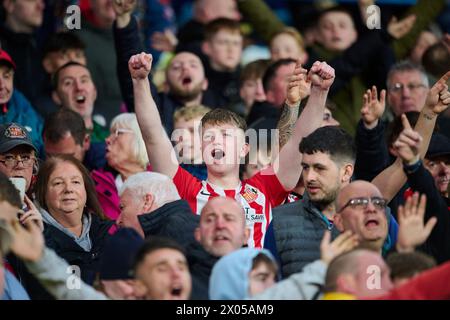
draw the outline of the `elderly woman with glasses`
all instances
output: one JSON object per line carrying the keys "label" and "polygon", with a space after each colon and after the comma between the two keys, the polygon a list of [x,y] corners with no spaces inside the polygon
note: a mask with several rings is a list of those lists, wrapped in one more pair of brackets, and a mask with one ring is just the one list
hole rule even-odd
{"label": "elderly woman with glasses", "polygon": [[145,145],[136,117],[135,113],[124,113],[117,116],[111,121],[110,134],[106,139],[106,159],[109,167],[104,170],[93,170],[92,176],[96,184],[96,189],[100,202],[105,213],[108,217],[114,220],[119,216],[120,212],[119,204],[120,200],[118,191],[129,176],[148,170],[149,162]]}

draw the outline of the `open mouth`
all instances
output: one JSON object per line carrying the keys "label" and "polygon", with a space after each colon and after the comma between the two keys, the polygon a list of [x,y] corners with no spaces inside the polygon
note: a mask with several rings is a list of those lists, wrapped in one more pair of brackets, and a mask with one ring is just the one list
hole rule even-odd
{"label": "open mouth", "polygon": [[374,219],[369,219],[371,220],[367,220],[365,223],[365,226],[369,228],[376,227],[380,224],[379,223],[378,221]]}
{"label": "open mouth", "polygon": [[182,288],[183,290],[182,286],[181,286],[175,285],[177,286],[172,287],[171,292],[171,296],[174,298],[181,298],[181,295],[183,291]]}
{"label": "open mouth", "polygon": [[227,241],[229,240],[228,237],[227,237],[223,235],[219,235],[214,237],[214,242],[223,241]]}
{"label": "open mouth", "polygon": [[83,95],[77,95],[76,98],[76,102],[79,103],[84,103],[86,101],[86,97]]}
{"label": "open mouth", "polygon": [[218,160],[222,159],[225,155],[224,151],[220,149],[214,149],[211,151],[211,155],[214,159]]}
{"label": "open mouth", "polygon": [[182,84],[185,85],[189,85],[192,81],[191,77],[187,76],[187,77],[182,78]]}

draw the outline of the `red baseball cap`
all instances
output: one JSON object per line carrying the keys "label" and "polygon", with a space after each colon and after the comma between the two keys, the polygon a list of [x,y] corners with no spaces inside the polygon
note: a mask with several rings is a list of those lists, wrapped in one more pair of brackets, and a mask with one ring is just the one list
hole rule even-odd
{"label": "red baseball cap", "polygon": [[7,52],[1,49],[0,50],[0,63],[5,63],[9,65],[15,70],[16,68],[16,66],[14,62],[10,56]]}

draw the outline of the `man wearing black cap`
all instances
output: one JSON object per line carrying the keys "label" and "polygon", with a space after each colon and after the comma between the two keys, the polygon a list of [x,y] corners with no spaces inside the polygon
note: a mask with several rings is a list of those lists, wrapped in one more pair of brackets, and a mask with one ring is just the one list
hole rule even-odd
{"label": "man wearing black cap", "polygon": [[420,249],[426,253],[434,257],[439,264],[446,261],[450,260],[450,200],[448,197],[448,188],[450,176],[450,140],[443,135],[435,133],[432,137],[430,143],[424,162],[420,158],[419,149],[423,139],[417,132],[412,130],[408,123],[404,120],[405,129],[394,144],[399,156],[403,161],[403,169],[407,177],[408,184],[412,190],[426,195],[427,199],[424,221],[426,223],[432,217],[437,217],[437,222],[431,234],[424,244]]}
{"label": "man wearing black cap", "polygon": [[43,120],[23,94],[14,88],[13,84],[16,69],[16,65],[8,53],[0,48],[0,123],[14,122],[26,127],[34,144],[38,151],[39,155],[43,154],[42,132]]}
{"label": "man wearing black cap", "polygon": [[0,172],[2,172],[9,177],[23,177],[26,181],[26,185],[25,190],[28,191],[31,184],[34,171],[37,171],[37,150],[32,141],[29,132],[22,126],[16,123],[0,124]]}
{"label": "man wearing black cap", "polygon": [[436,133],[432,135],[432,136],[428,150],[425,157],[424,164],[434,179],[436,187],[443,197],[449,198],[450,167],[450,139],[442,134]]}

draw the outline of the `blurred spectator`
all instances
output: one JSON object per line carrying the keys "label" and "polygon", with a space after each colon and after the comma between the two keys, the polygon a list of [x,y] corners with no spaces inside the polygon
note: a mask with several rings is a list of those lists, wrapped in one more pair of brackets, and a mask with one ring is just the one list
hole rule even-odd
{"label": "blurred spectator", "polygon": [[205,180],[207,176],[207,170],[202,158],[201,149],[200,134],[199,129],[202,117],[212,109],[201,105],[197,106],[183,107],[174,112],[174,131],[171,138],[175,145],[175,149],[178,157],[179,157],[180,166],[201,180]]}
{"label": "blurred spectator", "polygon": [[106,160],[105,155],[106,151],[106,147],[105,143],[91,143],[91,139],[86,129],[83,119],[80,114],[70,109],[65,108],[61,108],[57,111],[52,113],[46,118],[43,131],[43,138],[46,157],[50,157],[54,155],[63,154],[71,155],[78,159],[90,171],[103,168],[106,164]]}
{"label": "blurred spectator", "polygon": [[9,223],[11,223],[12,219],[17,223],[17,213],[22,209],[22,201],[19,193],[15,187],[5,174],[0,173],[0,205],[1,209],[0,218],[0,296],[1,300],[30,300],[29,296],[12,271],[5,267],[5,257],[9,252],[10,246],[13,240],[10,232]]}
{"label": "blurred spectator", "polygon": [[209,286],[209,298],[212,300],[242,300],[261,293],[275,284],[278,268],[275,260],[269,251],[262,249],[248,248],[244,248],[235,251],[221,258],[215,265],[212,271]]}
{"label": "blurred spectator", "polygon": [[114,42],[112,30],[112,25],[116,16],[113,7],[112,0],[80,0],[80,5],[82,16],[81,22],[82,28],[75,32],[85,44],[86,48],[85,52],[87,59],[87,65],[92,75],[93,82],[95,83],[98,91],[98,97],[95,103],[95,107],[96,113],[104,118],[102,125],[107,127],[113,117],[120,113],[120,107],[122,102],[117,73],[115,65],[116,61],[116,54],[114,48]]}
{"label": "blurred spectator", "polygon": [[27,99],[34,105],[34,104],[44,88],[45,73],[40,62],[41,52],[41,48],[37,41],[35,31],[43,24],[44,0],[3,0],[2,4],[5,14],[5,20],[0,23],[0,47],[11,55],[16,63],[15,87],[24,94]]}
{"label": "blurred spectator", "polygon": [[427,30],[423,30],[420,34],[414,47],[411,51],[409,59],[412,62],[416,64],[421,64],[422,62],[422,58],[425,51],[431,46],[439,42],[439,38],[432,32]]}
{"label": "blurred spectator", "polygon": [[238,22],[230,19],[223,18],[219,18],[208,23],[205,27],[205,40],[202,46],[202,50],[208,57],[208,63],[205,63],[205,73],[209,84],[208,88],[217,96],[223,100],[221,107],[229,108],[239,100],[239,86],[240,62],[243,46],[243,39]]}
{"label": "blurred spectator", "polygon": [[281,59],[285,59],[289,58],[299,60],[304,65],[308,60],[308,53],[306,52],[302,37],[296,29],[287,27],[282,30],[274,34],[271,39],[269,44],[271,53],[271,59],[275,61]]}
{"label": "blurred spectator", "polygon": [[423,271],[430,269],[436,266],[436,263],[433,258],[423,253],[419,252],[408,252],[406,253],[393,253],[387,257],[386,262],[390,269],[390,276],[394,286],[397,287],[405,283],[410,279]]}
{"label": "blurred spectator", "polygon": [[142,172],[133,175],[125,181],[120,191],[120,214],[116,222],[119,228],[129,227],[137,231],[142,237],[157,236],[167,237],[172,239],[182,246],[185,247],[195,241],[194,236],[194,230],[198,225],[199,217],[193,214],[187,202],[180,199],[177,189],[171,180],[167,177],[158,173],[152,172]]}
{"label": "blurred spectator", "polygon": [[137,296],[141,297],[147,300],[188,300],[191,295],[192,281],[185,253],[181,246],[172,240],[166,238],[152,237],[146,241],[138,252],[133,266],[133,270],[136,280],[135,292]]}
{"label": "blurred spectator", "polygon": [[271,120],[271,124],[269,128],[275,128],[281,114],[282,107],[286,99],[288,82],[289,82],[289,78],[292,74],[295,66],[296,60],[290,59],[280,59],[267,67],[262,78],[262,83],[266,100],[260,101],[255,99],[253,104],[247,117],[247,123],[251,125],[261,118],[269,119]]}
{"label": "blurred spectator", "polygon": [[110,134],[106,139],[106,156],[107,166],[98,170],[92,171],[92,177],[96,185],[96,191],[102,207],[106,215],[110,218],[114,220],[119,216],[120,212],[118,191],[129,176],[142,172],[147,170],[149,162],[144,142],[134,113],[124,113],[115,117],[112,121],[110,130]]}
{"label": "blurred spectator", "polygon": [[42,64],[47,74],[47,78],[45,82],[45,86],[36,101],[36,109],[44,118],[58,109],[51,96],[53,91],[52,82],[52,77],[57,70],[68,62],[76,62],[86,66],[85,45],[73,32],[58,32],[50,36],[43,47],[42,58]]}
{"label": "blurred spectator", "polygon": [[132,267],[138,251],[144,243],[143,238],[134,230],[127,228],[123,228],[115,233],[105,244],[102,259],[101,257],[99,271],[94,286],[100,291],[110,298],[116,300],[128,300],[141,298],[136,295],[135,288],[136,284],[132,272]]}
{"label": "blurred spectator", "polygon": [[[95,102],[97,101],[97,88],[91,76],[90,70],[84,65],[74,61],[70,61],[56,70],[53,79],[53,88],[52,97],[54,101],[58,106],[71,109],[79,113],[83,118],[92,142],[104,142],[108,134],[107,128],[95,119],[94,112]],[[97,114],[97,109],[95,111]]]}
{"label": "blurred spectator", "polygon": [[13,83],[16,76],[16,64],[5,50],[0,49],[0,123],[15,122],[25,127],[30,135],[39,157],[43,156],[42,131],[43,122],[41,116],[37,113],[24,95],[14,88]]}
{"label": "blurred spectator", "polygon": [[426,98],[429,90],[429,82],[426,74],[422,66],[414,64],[406,60],[397,63],[390,68],[387,78],[387,101],[393,113],[397,116],[399,116],[403,113],[411,111],[416,111],[420,112],[425,103]]}
{"label": "blurred spectator", "polygon": [[237,8],[236,0],[195,0],[193,7],[193,16],[191,20],[179,28],[177,35],[178,41],[178,45],[175,52],[189,51],[199,55],[201,54],[201,44],[205,39],[205,25],[210,22],[218,18],[227,18],[233,20],[240,21],[241,16]]}
{"label": "blurred spectator", "polygon": [[239,85],[239,94],[242,101],[232,107],[233,111],[244,117],[246,117],[250,112],[252,107],[255,102],[262,102],[266,99],[263,85],[262,80],[264,74],[269,64],[269,60],[260,59],[247,64],[242,70],[240,74]]}

